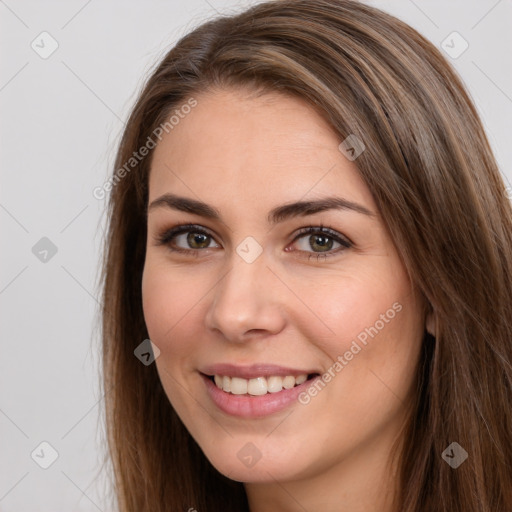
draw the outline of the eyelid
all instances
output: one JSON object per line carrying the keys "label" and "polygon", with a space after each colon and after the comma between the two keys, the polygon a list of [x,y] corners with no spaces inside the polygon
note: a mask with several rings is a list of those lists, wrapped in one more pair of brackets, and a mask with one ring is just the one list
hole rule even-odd
{"label": "eyelid", "polygon": [[213,239],[215,239],[215,235],[208,230],[208,229],[196,224],[180,224],[168,229],[164,229],[161,233],[156,235],[156,239],[157,243],[161,244],[165,244],[177,235],[193,231],[191,232],[199,233],[207,235]]}
{"label": "eyelid", "polygon": [[[337,255],[339,253],[354,246],[353,242],[345,235],[333,229],[321,225],[312,225],[300,228],[295,234],[291,244],[308,234],[314,234],[318,233],[326,235],[341,245],[337,250],[324,252],[304,251],[299,250],[292,252],[304,253],[308,255],[308,259],[316,255],[318,260],[321,256],[324,258]],[[179,247],[170,247],[170,242],[181,234],[191,232],[203,234],[209,237],[217,243],[216,236],[203,226],[195,224],[180,224],[165,230],[155,237],[157,245],[168,245],[171,251],[180,253],[191,254],[199,257],[199,253],[212,248],[194,249],[191,248],[187,249]]]}
{"label": "eyelid", "polygon": [[318,225],[313,225],[301,228],[300,228],[298,232],[293,240],[293,242],[306,234],[311,234],[320,233],[325,234],[348,248],[353,246],[354,244],[347,236],[331,228],[323,226],[323,224]]}

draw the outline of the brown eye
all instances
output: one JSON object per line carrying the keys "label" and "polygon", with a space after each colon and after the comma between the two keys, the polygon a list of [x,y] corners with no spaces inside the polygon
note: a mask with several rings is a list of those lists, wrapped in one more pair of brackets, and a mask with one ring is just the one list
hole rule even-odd
{"label": "brown eye", "polygon": [[[207,248],[211,239],[211,236],[201,233],[189,232],[186,237],[186,242],[190,248],[194,249],[198,249]],[[181,236],[176,237],[176,241],[179,238],[184,235],[179,235]]]}
{"label": "brown eye", "polygon": [[318,227],[310,227],[302,229],[295,238],[293,242],[299,246],[298,252],[309,253],[309,257],[316,254],[325,258],[339,253],[353,246],[353,244],[342,235],[333,230],[322,226]]}
{"label": "brown eye", "polygon": [[327,251],[331,250],[335,242],[332,238],[324,235],[310,235],[308,241],[310,247],[314,249],[317,248],[320,252]]}
{"label": "brown eye", "polygon": [[211,244],[214,240],[213,236],[209,233],[198,227],[193,225],[181,225],[166,231],[158,237],[158,245],[166,245],[172,251],[186,253],[196,253],[201,250],[208,249],[215,247],[221,247],[217,244],[213,246]]}

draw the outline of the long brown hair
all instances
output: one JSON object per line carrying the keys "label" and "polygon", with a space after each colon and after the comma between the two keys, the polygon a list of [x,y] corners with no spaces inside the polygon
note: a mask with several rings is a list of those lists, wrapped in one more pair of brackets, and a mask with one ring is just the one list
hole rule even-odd
{"label": "long brown hair", "polygon": [[[181,39],[166,55],[146,83],[128,121],[117,155],[108,210],[109,222],[103,265],[103,369],[109,451],[115,477],[115,490],[121,512],[204,511],[240,512],[249,508],[242,483],[229,480],[212,467],[177,416],[163,390],[154,364],[145,367],[134,355],[134,349],[148,336],[142,310],[141,279],[145,256],[147,194],[151,154],[127,168],[126,164],[169,115],[196,95],[216,87],[249,87],[261,92],[278,91],[305,99],[329,122],[342,140],[354,134],[367,146],[356,162],[413,282],[421,290],[428,308],[435,312],[436,338],[425,333],[422,356],[418,364],[416,396],[400,455],[400,482],[396,505],[401,512],[512,512],[512,208],[477,112],[456,73],[432,44],[403,22],[379,10],[351,0],[278,0],[257,5],[242,13],[206,22]],[[455,470],[442,459],[442,452],[454,441],[467,451],[468,459]]]}

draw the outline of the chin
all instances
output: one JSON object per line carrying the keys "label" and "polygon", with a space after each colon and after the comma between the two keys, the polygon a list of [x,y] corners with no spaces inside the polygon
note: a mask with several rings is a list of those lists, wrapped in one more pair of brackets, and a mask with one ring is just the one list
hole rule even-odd
{"label": "chin", "polygon": [[297,479],[305,476],[308,465],[305,460],[298,460],[297,453],[284,452],[276,456],[281,451],[270,443],[263,447],[262,442],[258,443],[259,448],[251,441],[235,441],[236,438],[230,438],[229,446],[219,444],[209,450],[203,452],[213,466],[222,474],[232,480],[247,483],[284,481]]}

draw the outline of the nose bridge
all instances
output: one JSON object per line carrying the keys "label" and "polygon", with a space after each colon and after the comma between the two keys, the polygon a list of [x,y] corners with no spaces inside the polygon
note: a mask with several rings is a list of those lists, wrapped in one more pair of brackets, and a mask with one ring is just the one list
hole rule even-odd
{"label": "nose bridge", "polygon": [[[284,325],[283,310],[279,301],[279,296],[274,288],[276,284],[274,276],[267,266],[267,261],[262,253],[252,261],[234,253],[231,268],[215,287],[213,293],[213,299],[209,307],[206,319],[207,327],[220,331],[226,339],[233,341],[243,341],[245,335],[250,331],[263,331],[274,334],[280,331]],[[244,245],[240,244],[243,250]]]}

